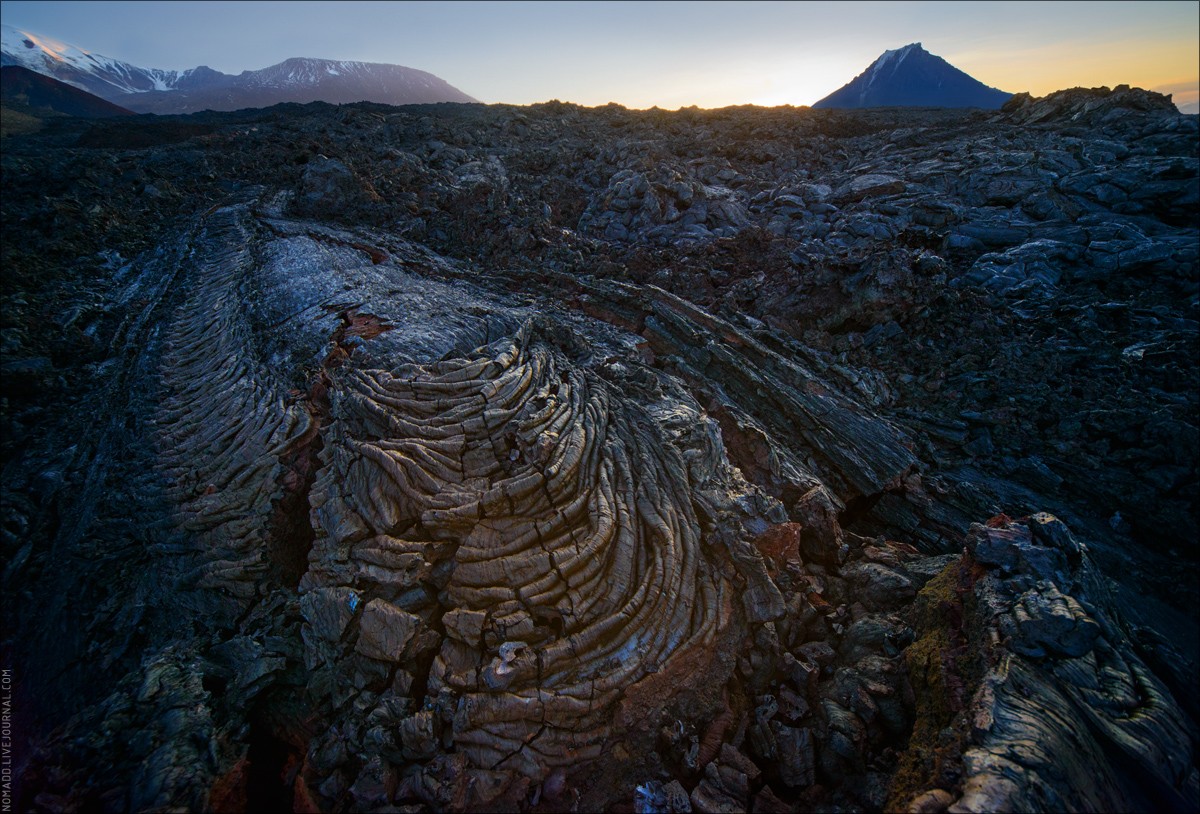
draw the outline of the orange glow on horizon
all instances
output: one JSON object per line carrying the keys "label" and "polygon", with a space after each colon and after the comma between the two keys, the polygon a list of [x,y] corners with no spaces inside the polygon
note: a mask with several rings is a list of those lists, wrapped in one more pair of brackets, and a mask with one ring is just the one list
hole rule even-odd
{"label": "orange glow on horizon", "polygon": [[[1194,94],[1200,85],[1200,72],[1195,68],[1200,62],[1200,44],[1190,39],[1146,40],[1120,43],[1120,47],[1108,48],[1103,44],[1058,44],[1014,49],[999,53],[994,51],[950,53],[942,57],[986,84],[1011,92],[1028,92],[1035,96],[1043,96],[1054,91],[1074,87],[1114,86],[1122,84],[1151,89],[1174,85],[1181,91],[1189,87]],[[1192,66],[1189,77],[1184,66]]]}
{"label": "orange glow on horizon", "polygon": [[[1200,65],[1200,44],[1190,38],[1107,43],[1062,43],[1005,49],[952,50],[930,41],[923,47],[986,85],[1013,93],[1027,92],[1037,97],[1072,87],[1112,87],[1125,84],[1172,95],[1174,103],[1186,112],[1196,112],[1200,98],[1200,71],[1188,75],[1187,66]],[[875,57],[865,59],[833,50],[823,53],[813,51],[781,57],[777,54],[727,54],[723,62],[660,73],[642,93],[622,94],[622,98],[571,98],[577,104],[594,107],[613,101],[633,109],[697,107],[709,109],[748,104],[764,106],[811,105],[861,74]],[[515,104],[528,104],[538,100],[512,100]],[[897,48],[908,43],[899,42],[892,45]]]}

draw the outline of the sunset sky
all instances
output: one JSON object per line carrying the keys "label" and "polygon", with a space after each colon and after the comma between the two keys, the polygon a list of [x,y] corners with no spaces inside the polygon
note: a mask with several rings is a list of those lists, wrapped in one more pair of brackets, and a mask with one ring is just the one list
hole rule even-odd
{"label": "sunset sky", "polygon": [[1170,93],[1185,112],[1197,112],[1200,95],[1200,2],[655,2],[267,2],[5,2],[0,2],[2,22],[144,67],[182,69],[204,64],[227,73],[262,68],[294,55],[393,63],[430,71],[483,102],[532,103],[556,98],[591,106],[613,101],[632,107],[811,104],[852,79],[883,51],[915,42],[986,84],[1008,91],[1042,95],[1064,87],[1128,84]]}

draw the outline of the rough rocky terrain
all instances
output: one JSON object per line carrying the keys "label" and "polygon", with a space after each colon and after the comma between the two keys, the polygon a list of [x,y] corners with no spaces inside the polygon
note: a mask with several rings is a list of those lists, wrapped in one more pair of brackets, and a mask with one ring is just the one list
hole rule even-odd
{"label": "rough rocky terrain", "polygon": [[60,120],[4,142],[2,400],[5,663],[16,667],[17,805],[27,811],[796,811],[1195,810],[1199,802],[1197,677],[1198,125],[1159,95],[1125,87],[1016,97],[999,111],[583,108],[571,105],[281,106],[262,111],[95,122]]}

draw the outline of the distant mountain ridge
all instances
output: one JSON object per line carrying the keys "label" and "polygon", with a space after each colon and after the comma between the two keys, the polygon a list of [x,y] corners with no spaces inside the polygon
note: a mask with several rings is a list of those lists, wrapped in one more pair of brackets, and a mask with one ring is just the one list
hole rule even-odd
{"label": "distant mountain ridge", "polygon": [[20,66],[9,65],[0,67],[0,99],[6,107],[25,109],[34,115],[61,114],[86,118],[103,118],[134,115],[131,111],[78,88]]}
{"label": "distant mountain ridge", "polygon": [[114,96],[112,100],[138,112],[161,113],[189,113],[207,109],[225,111],[253,107],[264,107],[284,102],[306,103],[316,101],[339,104],[367,101],[396,105],[445,102],[473,103],[478,101],[430,73],[397,65],[307,58],[291,58],[274,66],[233,76],[219,73],[201,85]]}
{"label": "distant mountain ridge", "polygon": [[269,106],[278,103],[323,101],[336,104],[366,101],[397,105],[421,103],[478,101],[433,74],[408,67],[387,64],[305,58],[293,58],[267,68],[230,75],[203,66],[179,72],[144,68],[3,24],[0,39],[0,66],[19,66],[74,86],[133,111],[165,114],[188,113],[208,109],[220,111]]}
{"label": "distant mountain ridge", "polygon": [[813,108],[862,108],[896,106],[903,107],[930,107],[999,109],[1013,94],[985,85],[922,47],[921,43],[913,43],[899,49],[885,51],[864,72],[842,87],[814,104]]}

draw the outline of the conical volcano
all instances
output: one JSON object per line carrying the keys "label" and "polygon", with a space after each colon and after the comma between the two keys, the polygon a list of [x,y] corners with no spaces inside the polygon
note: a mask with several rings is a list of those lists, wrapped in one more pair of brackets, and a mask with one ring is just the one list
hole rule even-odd
{"label": "conical volcano", "polygon": [[814,104],[813,108],[861,108],[894,106],[998,109],[1013,95],[985,85],[937,56],[925,51],[919,42],[898,49],[886,51],[861,74],[838,90]]}

